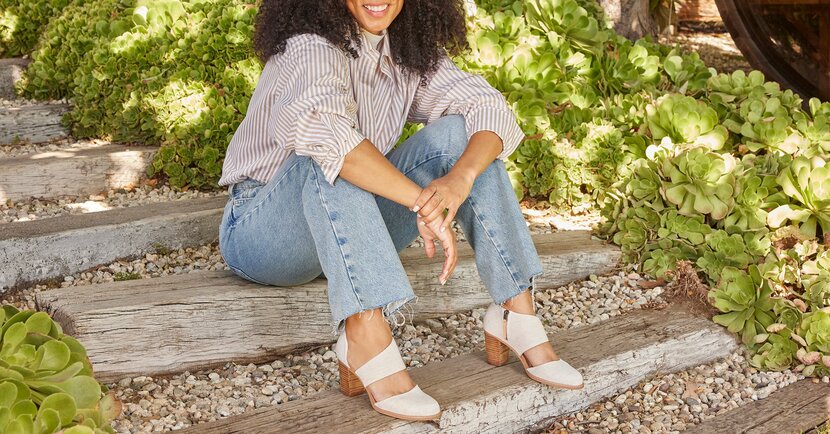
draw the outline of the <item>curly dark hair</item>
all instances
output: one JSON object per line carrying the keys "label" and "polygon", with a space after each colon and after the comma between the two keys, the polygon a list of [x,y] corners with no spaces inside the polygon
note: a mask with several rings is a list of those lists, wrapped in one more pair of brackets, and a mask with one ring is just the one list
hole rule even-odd
{"label": "curly dark hair", "polygon": [[[405,0],[403,8],[387,30],[393,60],[408,74],[417,74],[423,85],[437,68],[440,60],[445,53],[451,56],[459,54],[469,47],[466,37],[466,26],[463,0]],[[347,7],[344,0],[263,0],[256,17],[253,44],[256,55],[264,63],[274,54],[282,53],[286,47],[286,41],[294,35],[312,33],[321,36],[356,59],[361,40],[358,36],[359,27]]]}

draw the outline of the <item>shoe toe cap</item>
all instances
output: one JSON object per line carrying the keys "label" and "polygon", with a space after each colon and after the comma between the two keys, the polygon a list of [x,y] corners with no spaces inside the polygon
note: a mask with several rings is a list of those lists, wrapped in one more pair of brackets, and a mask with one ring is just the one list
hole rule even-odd
{"label": "shoe toe cap", "polygon": [[416,385],[413,389],[402,394],[396,395],[378,402],[375,405],[387,411],[403,415],[415,417],[422,417],[437,416],[440,412],[440,406],[436,400],[424,392]]}
{"label": "shoe toe cap", "polygon": [[536,367],[529,368],[528,371],[535,376],[552,382],[569,386],[578,386],[583,384],[583,376],[579,371],[560,358],[559,360],[549,362]]}

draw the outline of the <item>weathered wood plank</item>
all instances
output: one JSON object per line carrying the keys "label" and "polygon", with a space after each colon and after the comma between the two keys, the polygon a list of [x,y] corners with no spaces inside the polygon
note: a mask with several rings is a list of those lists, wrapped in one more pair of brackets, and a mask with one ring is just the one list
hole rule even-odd
{"label": "weathered wood plank", "polygon": [[106,144],[102,146],[29,154],[11,158],[0,159],[0,201],[13,200],[31,197],[50,197],[60,195],[73,195],[92,194],[112,188],[124,187],[136,184],[143,177],[157,147],[137,147],[118,144]]}
{"label": "weathered wood plank", "polygon": [[[283,288],[256,284],[225,271],[219,272],[196,272],[190,274],[46,291],[36,294],[38,306],[54,315],[68,333],[73,334],[85,345],[99,378],[112,380],[131,375],[157,375],[220,365],[228,361],[259,362],[305,347],[329,343],[335,340],[327,300],[325,279],[317,279],[305,285]],[[473,252],[467,243],[460,243],[457,269],[447,285],[436,284],[442,263],[438,255],[429,260],[419,249],[410,248],[401,253],[402,261],[419,300],[413,307],[417,318],[435,317],[488,305],[490,299],[475,270]],[[558,286],[594,273],[605,273],[613,270],[620,256],[618,249],[590,239],[588,232],[537,235],[533,237],[546,273],[537,280],[539,287]]]}
{"label": "weathered wood plank", "polygon": [[743,434],[796,434],[809,430],[830,419],[830,385],[823,383],[814,383],[809,379],[804,379],[776,391],[765,398],[718,415],[691,428],[685,432],[692,434],[726,433]]}
{"label": "weathered wood plank", "polygon": [[737,340],[726,330],[707,319],[689,313],[681,306],[671,306],[662,310],[639,310],[588,326],[561,331],[550,335],[558,354],[583,372],[585,388],[575,391],[551,388],[529,380],[514,356],[511,364],[497,368],[486,363],[482,352],[465,355],[410,370],[415,381],[442,405],[443,413],[439,423],[404,422],[381,415],[372,410],[365,395],[349,398],[334,389],[304,399],[185,429],[182,434],[224,434],[239,433],[252,434],[285,432],[300,433],[326,432],[336,425],[338,433],[363,433],[386,432],[416,433],[429,432],[481,433],[521,432],[544,427],[545,422],[557,416],[586,408],[589,404],[632,387],[644,378],[657,372],[673,372],[724,357],[737,348]]}
{"label": "weathered wood plank", "polygon": [[24,222],[9,223],[0,225],[0,292],[30,282],[72,274],[120,258],[143,254],[152,250],[156,242],[173,249],[210,243],[218,240],[218,229],[227,196],[165,202],[78,215],[70,215]]}
{"label": "weathered wood plank", "polygon": [[69,133],[61,123],[61,118],[70,108],[70,104],[44,104],[42,105],[33,105],[9,108],[0,108],[0,144],[25,143],[39,143],[67,137]]}
{"label": "weathered wood plank", "polygon": [[0,59],[0,98],[7,99],[14,99],[17,97],[14,85],[21,77],[22,72],[25,70],[31,59],[15,58],[7,58],[5,59]]}

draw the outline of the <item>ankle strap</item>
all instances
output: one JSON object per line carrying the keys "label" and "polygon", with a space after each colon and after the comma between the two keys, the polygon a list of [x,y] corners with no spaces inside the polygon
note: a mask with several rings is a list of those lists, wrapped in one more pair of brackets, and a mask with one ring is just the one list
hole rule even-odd
{"label": "ankle strap", "polygon": [[524,352],[538,345],[549,341],[547,334],[541,321],[537,316],[513,312],[506,309],[504,311],[507,322],[507,332],[506,339],[518,354],[524,354]]}
{"label": "ankle strap", "polygon": [[393,338],[390,344],[380,353],[371,359],[358,369],[355,372],[364,387],[395,373],[407,369],[402,359],[396,342]]}

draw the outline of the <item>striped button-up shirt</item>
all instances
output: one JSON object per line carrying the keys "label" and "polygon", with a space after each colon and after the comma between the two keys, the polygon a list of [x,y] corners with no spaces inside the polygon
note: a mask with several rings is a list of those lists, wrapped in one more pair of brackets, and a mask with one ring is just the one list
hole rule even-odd
{"label": "striped button-up shirt", "polygon": [[486,130],[494,132],[502,139],[503,148],[497,158],[504,160],[517,148],[524,135],[502,94],[487,83],[482,77],[462,71],[445,55],[439,68],[427,86],[420,86],[420,76],[408,76],[391,58],[388,34],[384,36],[376,49],[361,33],[363,40],[358,59],[353,58],[318,35],[302,34],[288,39],[285,52],[271,56],[265,64],[243,120],[235,132],[228,147],[219,184],[230,185],[247,177],[265,183],[270,180],[291,152],[310,157],[318,163],[327,181],[333,185],[342,167],[346,154],[366,138],[384,155],[393,149],[407,120],[427,124],[445,115],[460,114],[464,116],[468,138],[478,131]]}

